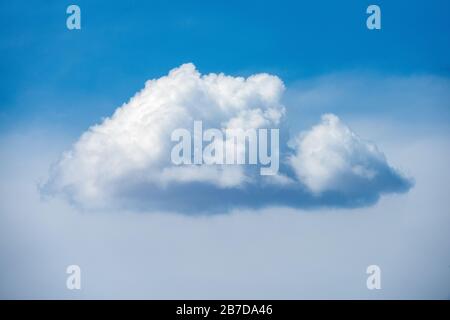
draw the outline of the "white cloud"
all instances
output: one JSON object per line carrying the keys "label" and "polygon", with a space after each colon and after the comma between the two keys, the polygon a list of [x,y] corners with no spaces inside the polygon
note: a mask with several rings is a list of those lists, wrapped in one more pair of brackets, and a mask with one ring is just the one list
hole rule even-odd
{"label": "white cloud", "polygon": [[[286,110],[280,101],[284,91],[284,84],[278,77],[267,74],[258,74],[245,78],[215,74],[201,75],[192,64],[185,64],[170,71],[167,76],[148,81],[143,89],[100,124],[91,126],[51,169],[49,178],[43,189],[44,193],[65,195],[69,200],[86,208],[107,207],[123,200],[127,205],[136,200],[148,204],[151,208],[187,211],[218,210],[226,211],[236,206],[260,207],[267,204],[281,204],[293,206],[332,205],[341,206],[371,203],[377,200],[381,193],[407,190],[410,185],[406,179],[389,166],[384,156],[374,145],[359,138],[333,115],[324,116],[321,124],[296,139],[296,153],[292,155],[282,146],[280,174],[274,176],[262,177],[250,166],[173,166],[170,157],[172,147],[171,134],[177,128],[192,129],[194,120],[202,120],[204,128],[219,128],[223,130],[237,128],[277,128],[287,125],[282,121]],[[319,194],[330,191],[335,193],[331,198],[317,198]],[[206,193],[216,200],[205,200]],[[241,150],[244,146],[238,145],[236,150]]]}
{"label": "white cloud", "polygon": [[123,185],[150,183],[157,186],[165,186],[171,182],[206,182],[221,187],[237,187],[249,179],[242,167],[215,166],[211,167],[173,167],[170,161],[171,133],[176,128],[191,128],[194,120],[202,120],[205,126],[224,129],[237,127],[244,128],[255,128],[277,126],[284,112],[284,108],[279,101],[284,88],[282,81],[277,77],[266,74],[257,74],[247,78],[227,76],[223,74],[200,75],[193,64],[185,64],[170,71],[168,75],[155,80],[147,81],[146,86],[125,104],[116,110],[113,116],[94,126],[84,133],[69,152],[65,153],[60,161],[53,167],[47,189],[54,192],[63,192],[76,202],[90,205],[101,204],[107,201]]}
{"label": "white cloud", "polygon": [[376,183],[378,178],[402,181],[402,175],[389,166],[383,153],[379,151],[376,145],[359,137],[336,116],[332,114],[322,115],[321,123],[313,127],[310,131],[302,133],[296,138],[294,144],[297,153],[289,159],[299,180],[303,183],[314,193],[321,193],[326,191],[355,192],[357,188],[368,187]]}

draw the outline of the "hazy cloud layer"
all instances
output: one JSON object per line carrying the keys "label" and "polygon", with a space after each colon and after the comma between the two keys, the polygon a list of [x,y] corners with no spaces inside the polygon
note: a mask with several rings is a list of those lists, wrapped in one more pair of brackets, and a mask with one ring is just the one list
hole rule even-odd
{"label": "hazy cloud layer", "polygon": [[[72,202],[85,208],[104,208],[115,206],[160,210],[174,210],[182,212],[226,211],[236,207],[262,207],[268,205],[283,205],[296,207],[327,206],[358,206],[374,203],[382,193],[407,191],[411,185],[410,181],[388,164],[384,155],[374,144],[360,138],[334,115],[329,114],[322,116],[322,122],[310,130],[296,135],[290,140],[285,120],[285,108],[281,102],[285,84],[277,77],[266,74],[258,74],[245,78],[215,74],[201,75],[192,64],[185,64],[170,71],[167,76],[148,81],[143,89],[121,107],[109,118],[87,130],[73,146],[51,169],[49,178],[42,189],[45,194],[62,194]],[[169,158],[174,144],[169,137],[175,128],[192,129],[194,120],[202,120],[204,128],[218,128],[224,130],[231,128],[281,128],[280,169],[277,176],[261,176],[258,169],[251,165],[174,166]],[[237,150],[244,147],[238,144]]]}
{"label": "hazy cloud layer", "polygon": [[[450,273],[449,200],[450,175],[447,169],[450,158],[449,136],[417,136],[412,123],[409,131],[396,131],[394,136],[408,136],[408,143],[398,143],[393,137],[384,147],[390,151],[390,159],[403,164],[418,182],[410,192],[401,196],[387,196],[371,207],[333,210],[325,208],[311,211],[281,208],[267,208],[263,210],[234,210],[229,214],[201,217],[155,212],[147,214],[110,210],[93,214],[83,214],[60,199],[41,201],[34,184],[47,170],[49,164],[67,144],[66,136],[53,131],[46,134],[20,132],[15,136],[0,136],[0,152],[3,161],[0,167],[0,281],[0,298],[9,299],[131,299],[342,299],[407,299],[448,299],[450,295]],[[78,264],[82,269],[81,290],[66,290],[67,265]],[[373,264],[379,265],[382,271],[382,290],[368,290],[366,268]]]}

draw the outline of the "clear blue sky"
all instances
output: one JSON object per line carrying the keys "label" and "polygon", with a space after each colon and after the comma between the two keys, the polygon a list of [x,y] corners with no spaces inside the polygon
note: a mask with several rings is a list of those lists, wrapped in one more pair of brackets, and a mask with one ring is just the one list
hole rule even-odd
{"label": "clear blue sky", "polygon": [[[75,128],[79,131],[109,114],[143,86],[145,80],[163,75],[169,70],[185,62],[194,62],[202,73],[223,72],[235,75],[247,75],[257,72],[269,72],[280,76],[287,84],[300,79],[326,73],[350,70],[374,70],[381,73],[400,74],[429,73],[448,76],[450,70],[449,14],[450,2],[445,0],[385,1],[205,1],[79,1],[61,1],[19,1],[0,1],[0,68],[1,76],[0,105],[0,131],[29,122],[47,122]],[[382,9],[382,31],[370,31],[365,27],[367,5],[377,3]],[[66,27],[66,7],[74,2],[81,7],[82,27],[81,31],[69,31]]]}

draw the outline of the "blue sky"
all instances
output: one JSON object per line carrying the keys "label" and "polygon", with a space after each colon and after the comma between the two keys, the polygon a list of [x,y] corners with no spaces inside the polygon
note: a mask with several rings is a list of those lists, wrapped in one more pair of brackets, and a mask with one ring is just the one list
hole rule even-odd
{"label": "blue sky", "polygon": [[449,75],[450,44],[448,40],[449,22],[446,15],[450,8],[448,1],[377,1],[382,9],[382,30],[370,32],[365,26],[367,1],[225,1],[198,1],[191,3],[184,1],[77,1],[82,11],[82,31],[70,31],[65,28],[67,1],[49,1],[44,5],[39,1],[1,1],[0,24],[2,31],[0,70],[3,76],[1,86],[0,127],[4,130],[27,121],[58,123],[71,127],[78,132],[108,114],[128,99],[146,80],[164,75],[167,71],[185,62],[193,62],[202,73],[221,72],[236,75],[247,75],[259,72],[268,72],[278,75],[288,84],[302,78],[349,70],[368,70],[392,74],[432,73],[439,75]]}
{"label": "blue sky", "polygon": [[[0,1],[0,269],[0,298],[189,298],[267,299],[280,298],[450,299],[450,226],[449,203],[450,122],[450,2],[445,0],[381,1],[114,1],[75,1],[81,8],[81,30],[66,29],[68,1]],[[277,97],[287,110],[281,126],[293,138],[302,131],[314,144],[335,147],[327,138],[348,131],[349,144],[337,144],[338,150],[354,150],[341,157],[350,163],[362,163],[382,177],[375,184],[351,175],[331,175],[332,192],[314,195],[302,184],[289,189],[260,186],[244,189],[222,189],[201,183],[181,184],[165,191],[135,182],[134,177],[161,171],[157,166],[109,180],[113,172],[107,161],[129,156],[120,149],[106,149],[109,140],[87,128],[110,116],[140,90],[147,80],[163,78],[173,69],[186,75],[168,77],[173,90],[151,85],[146,93],[184,97],[184,81],[204,85],[196,74],[222,73],[234,77],[267,73],[279,77],[266,79],[275,90],[282,80],[286,90]],[[82,291],[69,291],[65,286],[67,265],[78,264],[82,270]],[[369,31],[366,27],[366,7],[374,2],[381,7],[382,30]],[[81,202],[93,203],[101,197],[87,198],[91,186],[105,188],[110,206],[85,210]],[[373,263],[382,269],[382,290],[366,289],[366,268]],[[59,159],[69,149],[76,161],[65,166]],[[89,143],[74,144],[84,132],[96,147],[92,153]],[[47,197],[42,187],[48,181],[57,192]],[[300,173],[314,181],[318,176],[300,166]],[[357,182],[343,195],[334,191],[346,188],[348,181]],[[103,160],[93,165],[88,161],[91,153]],[[118,117],[119,129],[129,124],[124,117]],[[112,130],[111,139],[128,135]],[[380,152],[367,152],[374,143]],[[198,110],[186,103],[184,111]],[[323,131],[331,133],[323,139],[319,133]],[[203,210],[201,215],[183,214]],[[124,203],[111,201],[125,197]]]}

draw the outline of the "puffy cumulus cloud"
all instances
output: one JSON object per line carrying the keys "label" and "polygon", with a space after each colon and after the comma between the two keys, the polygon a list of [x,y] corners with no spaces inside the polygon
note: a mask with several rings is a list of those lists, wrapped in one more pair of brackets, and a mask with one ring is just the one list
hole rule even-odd
{"label": "puffy cumulus cloud", "polygon": [[279,101],[284,88],[282,81],[277,77],[266,74],[258,74],[247,78],[227,76],[223,74],[200,75],[193,64],[185,64],[170,71],[168,75],[158,79],[148,81],[143,89],[121,107],[116,110],[112,117],[105,119],[101,124],[91,127],[73,146],[52,169],[49,182],[44,188],[51,192],[62,192],[75,202],[92,206],[101,205],[111,200],[112,195],[121,194],[126,188],[147,183],[159,188],[166,188],[172,183],[204,182],[223,187],[237,187],[249,179],[242,166],[220,166],[174,167],[170,161],[171,147],[171,133],[178,128],[192,128],[194,120],[202,120],[204,126],[214,128],[256,128],[277,126],[285,110]]}
{"label": "puffy cumulus cloud", "polygon": [[348,127],[340,121],[338,117],[332,114],[322,115],[321,123],[313,127],[310,131],[302,133],[296,138],[294,144],[297,153],[290,157],[290,162],[299,180],[307,186],[313,193],[318,194],[329,191],[339,192],[353,195],[361,192],[366,193],[370,190],[373,194],[385,191],[394,191],[398,189],[406,189],[410,184],[409,180],[389,165],[383,153],[379,151],[376,145],[369,141],[363,140]]}
{"label": "puffy cumulus cloud", "polygon": [[[246,78],[215,74],[201,75],[192,64],[185,64],[170,71],[167,76],[147,81],[144,88],[100,124],[92,126],[79,139],[51,168],[48,180],[42,187],[43,194],[62,194],[72,202],[85,208],[103,208],[121,206],[154,210],[174,210],[182,212],[215,211],[223,212],[236,207],[259,207],[269,205],[283,205],[301,207],[328,205],[333,206],[349,206],[362,205],[376,201],[381,193],[404,191],[409,188],[409,182],[388,165],[383,155],[371,144],[360,139],[334,116],[325,115],[321,124],[296,139],[292,149],[287,148],[287,138],[282,134],[279,174],[272,176],[263,176],[251,165],[190,165],[174,166],[171,161],[171,151],[174,144],[171,140],[171,133],[178,128],[192,129],[194,121],[201,120],[204,128],[218,128],[224,132],[228,129],[280,128],[280,132],[287,132],[283,121],[285,109],[281,102],[284,89],[283,83],[278,77],[267,74],[257,74]],[[236,152],[245,149],[245,142],[235,141]]]}

